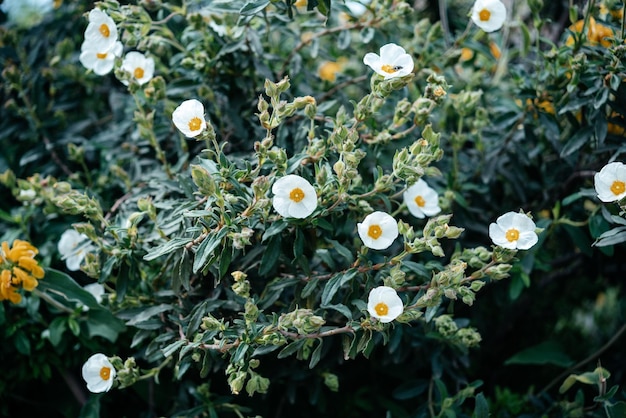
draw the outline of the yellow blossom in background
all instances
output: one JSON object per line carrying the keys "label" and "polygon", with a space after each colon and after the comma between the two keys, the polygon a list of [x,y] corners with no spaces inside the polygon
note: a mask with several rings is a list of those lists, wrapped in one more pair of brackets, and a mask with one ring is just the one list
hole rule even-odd
{"label": "yellow blossom in background", "polygon": [[326,61],[321,64],[318,68],[318,75],[320,79],[331,82],[335,82],[337,74],[342,71],[347,59],[342,57],[336,61]]}
{"label": "yellow blossom in background", "polygon": [[492,55],[495,59],[499,59],[501,55],[501,53],[500,49],[496,43],[492,41],[492,42],[489,43],[489,48]]}
{"label": "yellow blossom in background", "polygon": [[[611,38],[615,36],[613,29],[601,23],[599,23],[591,16],[588,23],[587,38],[590,45],[600,45],[604,47],[609,47],[612,43],[609,38]],[[584,24],[584,19],[581,19],[569,27],[569,30],[577,34],[581,34]],[[570,35],[566,38],[565,44],[568,46],[573,46],[575,42],[574,36]]]}
{"label": "yellow blossom in background", "polygon": [[465,47],[464,46],[461,50],[460,60],[463,62],[468,61],[472,59],[474,55],[474,51],[472,49]]}
{"label": "yellow blossom in background", "polygon": [[15,304],[21,302],[21,296],[18,292],[20,287],[27,291],[32,291],[38,284],[38,279],[42,279],[45,273],[43,269],[33,257],[39,252],[33,245],[28,242],[20,240],[15,240],[10,248],[7,241],[1,243],[0,260],[0,300],[8,300]]}

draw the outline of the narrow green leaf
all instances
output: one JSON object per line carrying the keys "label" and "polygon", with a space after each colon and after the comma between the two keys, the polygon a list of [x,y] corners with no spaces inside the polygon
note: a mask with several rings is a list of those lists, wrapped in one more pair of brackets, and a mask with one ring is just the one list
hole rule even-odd
{"label": "narrow green leaf", "polygon": [[350,269],[344,273],[339,273],[333,276],[327,283],[324,288],[321,299],[321,305],[324,306],[329,305],[332,299],[337,292],[343,285],[356,276],[358,270],[354,269]]}
{"label": "narrow green leaf", "polygon": [[222,238],[227,234],[228,230],[227,228],[223,228],[216,232],[211,234],[200,244],[195,252],[194,260],[192,270],[195,273],[207,267],[207,263],[209,259],[213,254],[214,251],[218,246],[221,242]]}
{"label": "narrow green leaf", "polygon": [[323,344],[323,340],[324,339],[320,338],[318,340],[319,342],[317,346],[313,352],[309,363],[309,369],[313,369],[318,363],[320,361]]}

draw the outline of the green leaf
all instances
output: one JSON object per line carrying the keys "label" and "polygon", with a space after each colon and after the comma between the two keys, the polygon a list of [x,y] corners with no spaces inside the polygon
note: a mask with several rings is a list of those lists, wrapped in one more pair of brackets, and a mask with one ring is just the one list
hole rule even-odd
{"label": "green leaf", "polygon": [[622,418],[626,416],[626,402],[621,401],[614,404],[608,405],[605,404],[605,409],[608,418]]}
{"label": "green leaf", "polygon": [[80,413],[79,418],[100,418],[100,400],[103,394],[92,394],[87,400],[87,401],[82,407]]}
{"label": "green leaf", "polygon": [[411,399],[417,397],[426,391],[429,385],[429,381],[422,379],[416,379],[405,383],[399,386],[393,391],[392,395],[394,399],[400,400],[404,400]]}
{"label": "green leaf", "polygon": [[278,261],[280,256],[281,239],[280,235],[276,235],[271,238],[261,259],[259,270],[259,274],[262,276],[267,276],[271,272]]}
{"label": "green leaf", "polygon": [[88,334],[90,338],[98,336],[102,337],[112,342],[116,341],[120,333],[124,331],[126,327],[123,322],[109,311],[104,309],[100,309],[96,310],[90,310],[88,313],[87,322]]}
{"label": "green leaf", "polygon": [[282,219],[281,219],[272,223],[265,231],[262,237],[262,242],[266,241],[266,240],[275,235],[283,231],[289,224],[288,222]]}
{"label": "green leaf", "polygon": [[191,238],[185,238],[177,237],[161,245],[156,247],[147,253],[143,258],[144,260],[149,261],[153,260],[157,258],[170,253],[185,246],[194,240]]}
{"label": "green leaf", "polygon": [[49,332],[49,339],[53,346],[58,346],[62,339],[63,334],[65,331],[67,324],[65,317],[56,317],[50,324],[48,328]]}
{"label": "green leaf", "polygon": [[550,341],[547,341],[519,352],[514,355],[505,361],[504,365],[517,364],[533,364],[538,365],[551,364],[563,367],[568,367],[573,364],[573,360],[563,351],[561,346],[554,342]]}
{"label": "green leaf", "polygon": [[311,356],[311,358],[309,364],[309,369],[313,369],[318,363],[321,357],[321,353],[323,344],[323,340],[324,339],[320,338],[318,339],[319,343],[317,347],[316,347]]}
{"label": "green leaf", "polygon": [[579,150],[585,143],[589,142],[592,136],[593,132],[593,127],[585,126],[577,131],[567,142],[561,150],[560,157],[565,157],[570,155]]}
{"label": "green leaf", "polygon": [[321,299],[321,305],[325,306],[329,305],[333,297],[341,287],[350,280],[355,277],[357,273],[357,269],[351,269],[343,273],[339,273],[333,276],[327,283],[324,288]]}
{"label": "green leaf", "polygon": [[271,0],[257,0],[255,1],[250,1],[243,6],[240,10],[239,13],[244,16],[251,16],[256,14],[264,9],[268,6]]}
{"label": "green leaf", "polygon": [[280,359],[285,358],[293,354],[299,350],[304,344],[306,340],[305,339],[301,339],[291,343],[284,348],[278,353],[277,358]]}
{"label": "green leaf", "polygon": [[[98,303],[92,294],[85,290],[79,285],[68,275],[60,271],[52,269],[45,269],[45,278],[39,281],[38,290],[50,294],[60,296],[69,302],[78,302],[92,309],[104,309]],[[73,309],[75,304],[67,304]]]}
{"label": "green leaf", "polygon": [[200,244],[195,252],[195,254],[192,271],[195,273],[207,267],[207,263],[209,259],[213,254],[214,251],[221,242],[222,238],[227,234],[228,230],[227,228],[221,228],[218,232],[214,233],[209,236]]}
{"label": "green leaf", "polygon": [[137,314],[132,316],[132,318],[125,323],[130,326],[133,326],[149,319],[154,316],[159,314],[163,312],[169,311],[173,309],[172,305],[168,304],[162,304],[154,306],[142,310]]}
{"label": "green leaf", "polygon": [[605,232],[593,243],[593,246],[597,246],[600,247],[618,244],[626,241],[626,226],[621,226],[623,227],[618,227]]}
{"label": "green leaf", "polygon": [[489,406],[487,401],[483,393],[479,393],[475,398],[475,408],[473,413],[472,418],[489,418]]}

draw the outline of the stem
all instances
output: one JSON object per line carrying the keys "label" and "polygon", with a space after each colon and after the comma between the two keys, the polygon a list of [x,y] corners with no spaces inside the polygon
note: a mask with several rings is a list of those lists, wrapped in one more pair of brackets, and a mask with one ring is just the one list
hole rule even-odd
{"label": "stem", "polygon": [[551,389],[555,385],[567,375],[578,369],[582,367],[593,360],[598,357],[613,345],[622,335],[626,330],[626,323],[621,326],[621,327],[610,340],[599,349],[586,358],[575,365],[569,368],[563,372],[554,379],[543,389],[538,393],[544,393]]}
{"label": "stem", "polygon": [[300,334],[292,332],[285,331],[278,329],[277,330],[280,334],[293,339],[311,339],[322,338],[339,334],[346,333],[354,333],[355,331],[351,326],[347,325],[346,326],[322,332],[315,333],[309,334]]}
{"label": "stem", "polygon": [[74,310],[67,307],[56,300],[47,294],[37,289],[32,289],[32,293],[44,300],[51,305],[64,312],[67,313],[73,314]]}

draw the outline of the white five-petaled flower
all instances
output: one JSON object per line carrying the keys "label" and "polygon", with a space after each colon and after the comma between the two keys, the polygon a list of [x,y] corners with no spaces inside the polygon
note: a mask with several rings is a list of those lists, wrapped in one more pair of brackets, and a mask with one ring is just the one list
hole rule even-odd
{"label": "white five-petaled flower", "polygon": [[506,19],[506,6],[499,0],[476,0],[471,12],[471,18],[476,25],[485,32],[493,32],[499,30],[503,25]]}
{"label": "white five-petaled flower", "polygon": [[93,393],[99,393],[108,391],[112,387],[116,374],[116,370],[108,359],[104,354],[98,353],[93,355],[86,361],[82,367],[82,378],[86,381],[88,390]]}
{"label": "white five-petaled flower", "polygon": [[385,212],[377,211],[366,216],[362,223],[358,223],[357,226],[358,233],[365,246],[372,249],[379,250],[385,249],[389,247],[397,237],[399,234],[397,221],[391,216]]}
{"label": "white five-petaled flower", "polygon": [[535,223],[525,214],[513,212],[509,212],[498,217],[495,223],[491,223],[489,227],[489,235],[493,242],[497,245],[504,248],[511,249],[527,250],[533,246],[538,242],[538,237],[535,231],[536,227]]}
{"label": "white five-petaled flower", "polygon": [[205,129],[207,125],[204,115],[204,107],[202,103],[194,98],[183,102],[175,109],[172,115],[172,119],[175,125],[185,136],[190,138],[195,137],[202,133]]}
{"label": "white five-petaled flower", "polygon": [[81,52],[79,59],[83,66],[94,71],[93,72],[98,75],[104,75],[109,73],[114,67],[116,57],[120,57],[123,50],[123,45],[119,41],[114,43],[112,47],[106,50],[100,49],[87,41],[84,41],[81,47]]}
{"label": "white five-petaled flower", "polygon": [[620,200],[626,197],[626,165],[620,162],[613,162],[604,166],[599,172],[594,175],[594,186],[599,199],[604,202],[611,202]]}
{"label": "white five-petaled flower", "polygon": [[307,180],[297,175],[290,174],[280,178],[275,181],[272,187],[272,192],[274,195],[272,202],[274,208],[281,216],[302,219],[308,217],[317,207],[317,196],[314,188]]}
{"label": "white five-petaled flower", "polygon": [[402,314],[404,308],[402,300],[398,295],[395,289],[387,286],[380,286],[371,290],[369,294],[367,308],[371,316],[383,323],[387,323],[392,321]]}
{"label": "white five-petaled flower", "polygon": [[412,73],[414,67],[414,63],[412,57],[406,53],[405,49],[393,43],[384,45],[380,49],[380,55],[371,52],[366,54],[362,61],[377,73],[381,75],[386,79],[401,77]]}
{"label": "white five-petaled flower", "polygon": [[109,17],[107,13],[99,9],[95,8],[89,12],[89,23],[84,33],[85,41],[91,48],[103,51],[107,51],[111,49],[116,42],[118,37],[117,28],[114,21]]}
{"label": "white five-petaled flower", "polygon": [[80,266],[85,257],[87,252],[93,247],[86,243],[88,237],[72,229],[68,229],[62,234],[57,246],[58,251],[66,263],[68,270],[72,271],[76,271],[80,269]]}
{"label": "white five-petaled flower", "polygon": [[404,201],[410,213],[414,216],[421,219],[427,216],[433,216],[439,213],[441,209],[438,204],[438,193],[433,189],[423,180],[419,179],[416,183],[409,187],[403,194]]}
{"label": "white five-petaled flower", "polygon": [[[153,77],[155,65],[153,58],[147,57],[142,53],[135,51],[131,51],[126,54],[122,63],[121,69],[129,73],[132,79],[136,80],[139,85],[143,85]],[[121,81],[126,85],[130,84],[128,80]]]}

